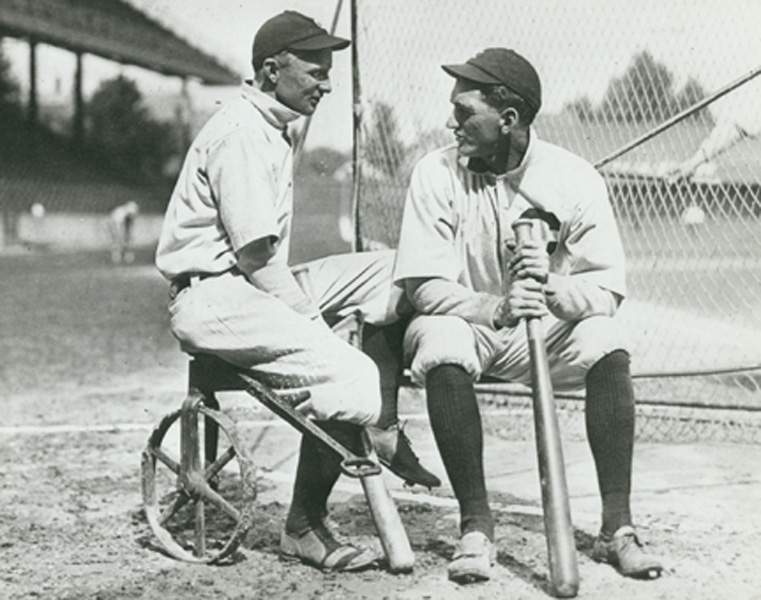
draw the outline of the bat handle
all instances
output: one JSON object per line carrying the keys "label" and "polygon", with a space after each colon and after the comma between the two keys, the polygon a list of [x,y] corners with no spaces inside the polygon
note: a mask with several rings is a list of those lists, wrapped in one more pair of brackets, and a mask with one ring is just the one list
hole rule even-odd
{"label": "bat handle", "polygon": [[512,227],[515,234],[517,244],[531,240],[533,237],[534,220],[526,218],[516,220],[512,223]]}

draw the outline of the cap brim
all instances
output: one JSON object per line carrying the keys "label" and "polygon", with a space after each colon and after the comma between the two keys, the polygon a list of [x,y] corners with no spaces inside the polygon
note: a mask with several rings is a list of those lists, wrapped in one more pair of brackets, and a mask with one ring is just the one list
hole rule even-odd
{"label": "cap brim", "polygon": [[313,51],[326,49],[337,50],[344,49],[350,45],[350,40],[331,35],[326,33],[315,36],[289,44],[287,48],[294,50]]}
{"label": "cap brim", "polygon": [[453,77],[463,79],[477,83],[484,84],[501,84],[500,80],[484,71],[472,65],[466,63],[455,65],[442,65],[442,69],[448,74]]}

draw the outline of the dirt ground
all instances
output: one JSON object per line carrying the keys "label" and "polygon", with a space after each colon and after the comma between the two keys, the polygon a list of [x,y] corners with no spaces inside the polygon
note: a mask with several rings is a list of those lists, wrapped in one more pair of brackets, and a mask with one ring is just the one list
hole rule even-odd
{"label": "dirt ground", "polygon": [[[268,429],[267,444],[260,444],[253,456],[260,468],[255,524],[230,564],[215,566],[186,564],[165,556],[142,516],[139,480],[139,457],[150,429],[149,420],[124,421],[125,400],[135,414],[158,416],[160,405],[171,410],[182,393],[179,380],[176,397],[154,398],[139,380],[133,392],[98,398],[97,420],[91,419],[93,397],[68,398],[66,416],[47,424],[34,420],[2,427],[0,454],[3,466],[0,496],[0,557],[3,563],[0,598],[162,598],[379,598],[417,599],[458,598],[548,598],[546,554],[532,442],[504,440],[489,433],[486,447],[492,502],[498,510],[498,557],[491,582],[461,587],[446,580],[446,565],[455,541],[457,517],[448,487],[434,493],[404,489],[392,475],[385,478],[395,497],[418,561],[412,574],[394,575],[382,569],[356,574],[324,574],[306,566],[282,564],[277,558],[279,527],[286,510],[298,439],[294,431],[277,423]],[[588,556],[597,524],[598,505],[588,451],[582,442],[570,442],[565,447],[581,579],[580,598],[759,599],[761,532],[759,514],[761,449],[755,447],[642,444],[636,461],[634,502],[639,528],[649,550],[663,557],[668,569],[662,580],[646,582],[621,579],[610,567],[593,563]],[[344,478],[332,498],[332,516],[342,533],[379,548],[359,485]],[[423,460],[441,475],[443,471],[416,399],[407,403],[410,433]],[[258,438],[265,409],[253,410],[242,397],[227,399],[246,441]],[[36,409],[45,412],[45,398],[37,398]],[[488,419],[493,423],[504,417],[494,410]]]}
{"label": "dirt ground", "polygon": [[[158,545],[141,512],[140,454],[155,423],[182,402],[187,362],[168,339],[163,313],[164,288],[150,268],[136,267],[130,272],[89,265],[86,276],[68,265],[53,266],[27,283],[26,311],[5,309],[0,323],[13,339],[4,348],[0,470],[0,598],[100,599],[263,598],[441,599],[548,598],[547,567],[534,444],[505,434],[510,415],[499,407],[485,405],[487,474],[497,518],[497,561],[491,581],[464,587],[447,581],[445,569],[456,539],[457,517],[449,486],[432,491],[404,488],[396,478],[386,474],[417,558],[412,574],[396,575],[382,569],[355,574],[325,574],[306,566],[281,563],[278,557],[278,532],[288,504],[298,436],[245,396],[232,394],[222,404],[237,421],[245,446],[251,449],[260,473],[254,525],[230,563],[217,566],[187,564],[168,557]],[[761,447],[748,445],[639,443],[636,451],[633,501],[637,525],[648,550],[662,557],[668,569],[659,581],[624,580],[611,568],[588,558],[600,511],[591,457],[584,441],[570,436],[564,444],[581,580],[580,599],[761,599],[761,512]],[[359,484],[343,477],[331,499],[331,515],[343,534],[379,548]],[[407,394],[402,406],[415,447],[425,464],[445,478],[418,394]],[[75,306],[85,281],[90,291],[76,317],[63,322],[56,307],[61,294],[70,294],[62,306]],[[45,355],[42,368],[30,369],[28,359],[43,336],[49,345],[58,337],[57,351]],[[97,335],[100,306],[119,316],[107,336]],[[0,276],[12,285],[28,267],[2,262]],[[105,294],[126,294],[124,286],[141,297],[127,309]],[[86,337],[79,338],[83,320],[92,323]],[[25,318],[31,301],[36,316]],[[128,346],[135,337],[146,347]],[[138,316],[146,325],[134,325]]]}

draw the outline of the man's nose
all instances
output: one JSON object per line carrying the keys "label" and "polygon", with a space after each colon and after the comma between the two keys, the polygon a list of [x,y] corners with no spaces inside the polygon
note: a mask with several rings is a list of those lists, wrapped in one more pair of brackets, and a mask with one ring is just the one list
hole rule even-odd
{"label": "man's nose", "polygon": [[454,130],[458,128],[458,124],[454,116],[454,113],[451,113],[448,118],[446,122],[446,127],[450,129]]}
{"label": "man's nose", "polygon": [[321,82],[319,86],[321,91],[323,94],[327,94],[331,92],[332,90],[332,85],[330,79],[328,78]]}

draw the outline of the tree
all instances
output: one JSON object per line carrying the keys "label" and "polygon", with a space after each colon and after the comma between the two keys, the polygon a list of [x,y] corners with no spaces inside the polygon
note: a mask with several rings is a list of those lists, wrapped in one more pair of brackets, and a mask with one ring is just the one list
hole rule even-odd
{"label": "tree", "polygon": [[[706,97],[706,92],[699,82],[693,78],[689,78],[685,85],[676,97],[676,107],[679,112],[692,106]],[[713,121],[710,111],[695,111],[689,118],[693,119],[698,118],[706,120],[712,125]]]}
{"label": "tree", "polygon": [[597,111],[598,117],[606,121],[624,122],[628,123],[661,122],[679,111],[679,103],[672,89],[673,77],[667,67],[655,60],[647,50],[636,55],[623,75],[611,81]]}
{"label": "tree", "polygon": [[88,141],[112,166],[130,175],[145,179],[157,179],[162,177],[165,164],[176,150],[175,133],[171,125],[153,120],[143,104],[142,96],[134,82],[120,75],[113,79],[103,82],[88,104],[89,129],[88,134]]}
{"label": "tree", "polygon": [[368,131],[364,152],[368,162],[380,172],[392,178],[399,176],[403,166],[408,163],[407,156],[409,150],[401,138],[400,130],[394,109],[391,105],[379,101],[373,108],[370,125]]}
{"label": "tree", "polygon": [[586,95],[569,103],[564,107],[564,110],[570,110],[580,121],[585,122],[593,120],[595,115],[595,109],[590,99]]}

